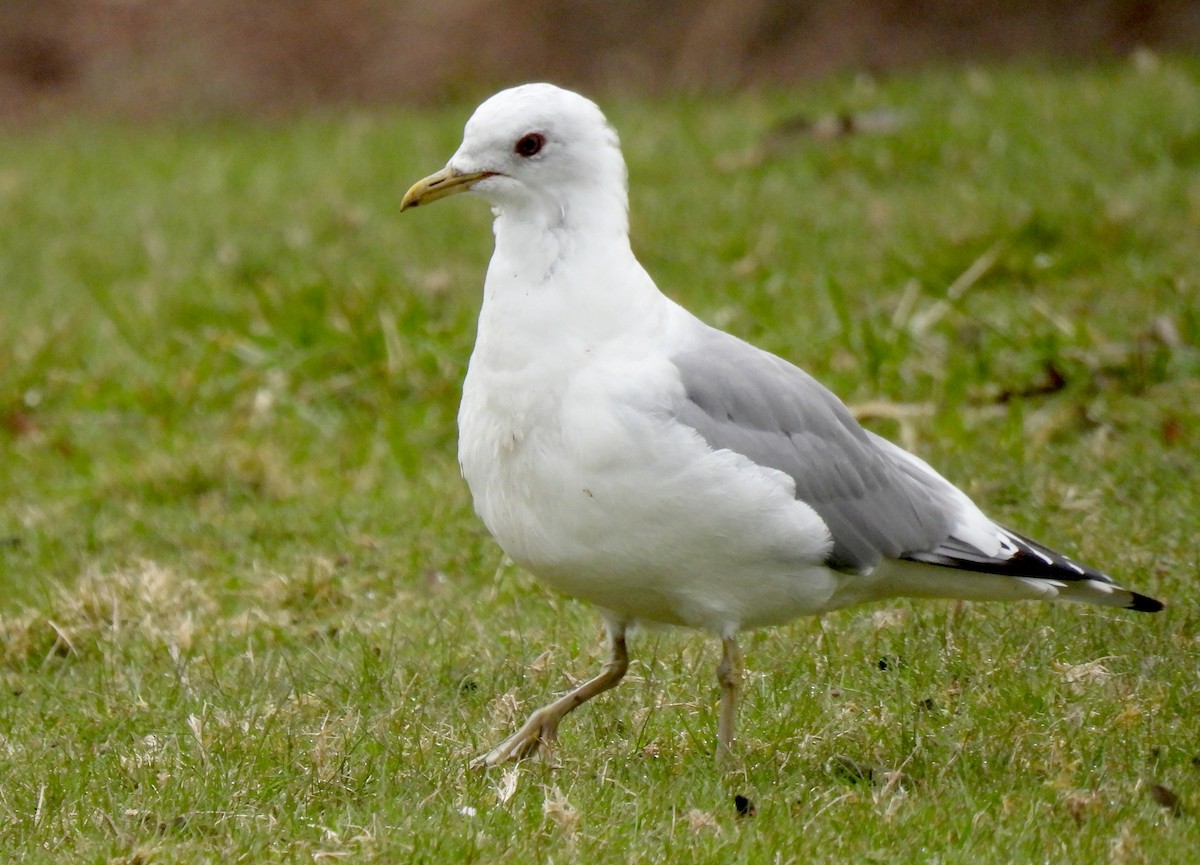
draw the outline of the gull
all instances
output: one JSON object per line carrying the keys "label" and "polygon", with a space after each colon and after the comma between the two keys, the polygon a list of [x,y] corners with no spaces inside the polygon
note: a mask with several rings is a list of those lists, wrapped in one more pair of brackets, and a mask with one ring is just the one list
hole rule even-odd
{"label": "gull", "polygon": [[841,401],[802,369],[699,320],[660,292],[629,246],[627,171],[616,133],[594,102],[548,83],[506,89],[483,102],[466,123],[462,144],[443,169],[413,184],[402,200],[403,211],[469,190],[492,204],[496,247],[485,277],[476,341],[465,378],[459,415],[459,462],[479,517],[508,556],[553,590],[598,606],[607,632],[610,657],[598,675],[534,713],[519,730],[473,763],[486,766],[528,757],[553,741],[563,716],[618,683],[628,670],[627,630],[635,623],[687,626],[720,638],[717,754],[730,755],[742,672],[738,633],[866,602],[897,597],[1069,601],[1155,612],[1163,603],[1121,587],[1111,577],[993,522],[962,492],[921,459],[862,427]]}

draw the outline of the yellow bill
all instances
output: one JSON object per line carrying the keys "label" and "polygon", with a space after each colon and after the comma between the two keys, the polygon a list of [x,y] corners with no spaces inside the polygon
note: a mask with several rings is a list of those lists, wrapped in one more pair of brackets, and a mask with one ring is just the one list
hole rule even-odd
{"label": "yellow bill", "polygon": [[488,177],[494,176],[494,172],[463,172],[449,166],[418,181],[407,191],[402,200],[401,211],[432,202],[467,190],[475,183]]}

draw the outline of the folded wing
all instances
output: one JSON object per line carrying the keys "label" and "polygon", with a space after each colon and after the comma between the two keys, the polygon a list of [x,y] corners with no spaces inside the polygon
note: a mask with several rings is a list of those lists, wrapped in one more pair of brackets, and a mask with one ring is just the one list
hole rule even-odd
{"label": "folded wing", "polygon": [[1162,608],[1158,601],[1120,589],[1120,598],[1107,599],[1115,587],[1110,577],[992,522],[961,492],[921,460],[861,427],[838,398],[801,369],[720,331],[707,327],[702,336],[673,358],[686,396],[676,408],[676,419],[697,431],[712,448],[732,450],[763,466],[784,472],[794,480],[796,498],[810,505],[828,526],[833,543],[826,565],[839,570],[867,573],[884,559],[896,559],[971,572],[1045,581],[1059,588],[1085,589],[1097,598],[1078,598],[1150,611]]}

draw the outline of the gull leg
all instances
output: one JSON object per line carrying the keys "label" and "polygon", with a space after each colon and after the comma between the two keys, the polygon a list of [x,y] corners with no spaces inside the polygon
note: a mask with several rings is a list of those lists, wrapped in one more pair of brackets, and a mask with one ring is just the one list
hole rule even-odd
{"label": "gull leg", "polygon": [[590,699],[618,684],[628,670],[628,657],[625,638],[625,626],[610,623],[608,627],[610,656],[600,674],[584,683],[566,695],[534,712],[517,732],[485,754],[474,759],[470,765],[474,768],[496,765],[509,760],[520,760],[531,756],[543,745],[555,741],[558,726],[563,717]]}
{"label": "gull leg", "polygon": [[718,760],[723,760],[732,756],[732,746],[735,725],[737,700],[742,687],[742,665],[740,649],[734,637],[727,637],[722,639],[722,657],[717,669],[717,676],[721,691],[718,722]]}

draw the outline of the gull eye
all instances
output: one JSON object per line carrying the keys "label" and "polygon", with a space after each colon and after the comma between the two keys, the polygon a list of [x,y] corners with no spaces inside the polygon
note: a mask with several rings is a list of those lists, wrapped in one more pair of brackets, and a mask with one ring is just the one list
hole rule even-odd
{"label": "gull eye", "polygon": [[514,147],[514,152],[520,156],[526,158],[532,157],[540,151],[545,143],[545,137],[538,133],[529,133],[518,140]]}

